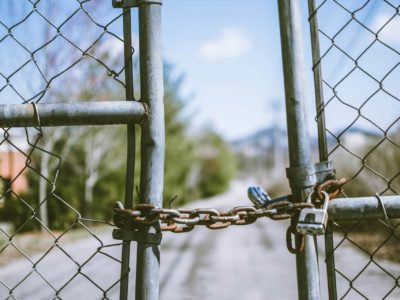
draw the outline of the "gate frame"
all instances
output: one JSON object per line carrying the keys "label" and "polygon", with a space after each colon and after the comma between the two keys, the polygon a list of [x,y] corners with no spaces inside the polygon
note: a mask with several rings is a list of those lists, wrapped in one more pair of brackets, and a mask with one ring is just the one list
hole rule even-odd
{"label": "gate frame", "polygon": [[[287,170],[288,177],[292,193],[293,198],[295,202],[305,202],[315,183],[315,176],[312,176],[312,170],[314,165],[311,159],[311,146],[307,124],[305,90],[303,49],[301,27],[300,1],[296,0],[278,0],[278,4],[280,28],[282,57],[285,91],[289,157],[290,166]],[[320,288],[316,236],[304,235],[304,250],[296,254],[297,277],[298,295],[300,300],[307,299],[320,299]],[[296,238],[296,247],[298,247],[299,242]]]}
{"label": "gate frame", "polygon": [[[320,162],[328,160],[328,150],[325,120],[325,107],[322,83],[322,72],[320,62],[321,53],[320,52],[318,28],[318,20],[316,14],[316,5],[315,0],[308,0],[308,8],[310,31],[311,50],[312,58],[312,66],[314,82],[314,87],[316,110],[316,116],[318,135],[318,149]],[[333,226],[331,218],[328,221],[325,236],[325,250],[327,279],[328,291],[329,300],[337,299],[336,273],[335,270],[334,247],[333,232]]]}
{"label": "gate frame", "polygon": [[[148,106],[149,121],[142,125],[141,146],[140,203],[144,203],[151,204],[157,207],[162,207],[163,201],[164,163],[165,141],[164,106],[163,97],[164,93],[163,80],[162,40],[161,33],[161,1],[141,1],[139,6],[140,73],[141,83],[141,97]],[[160,253],[158,245],[148,244],[141,242],[137,242],[137,256],[136,287],[135,291],[137,300],[157,300],[159,295],[159,283]],[[141,229],[143,233],[160,232],[160,226],[158,222],[153,225],[145,226]]]}

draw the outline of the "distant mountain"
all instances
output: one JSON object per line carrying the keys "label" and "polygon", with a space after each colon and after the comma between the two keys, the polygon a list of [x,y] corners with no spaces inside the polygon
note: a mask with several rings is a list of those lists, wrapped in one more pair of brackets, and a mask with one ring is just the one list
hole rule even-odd
{"label": "distant mountain", "polygon": [[260,155],[265,155],[266,151],[269,151],[275,148],[278,149],[286,149],[287,140],[287,136],[286,131],[282,130],[283,129],[269,127],[258,131],[246,137],[239,139],[235,140],[230,143],[233,150],[236,154],[241,154],[247,157],[254,157]]}
{"label": "distant mountain", "polygon": [[[234,153],[249,157],[264,156],[267,152],[282,151],[287,151],[287,132],[279,128],[268,127],[251,134],[246,137],[235,140],[230,143]],[[354,147],[364,146],[370,140],[379,136],[379,133],[375,131],[359,128],[352,128],[347,129],[342,135],[343,130],[334,130],[333,135],[327,132],[327,141],[330,148],[340,143],[347,146]],[[314,135],[311,139],[311,143],[315,149],[318,143],[318,138]]]}

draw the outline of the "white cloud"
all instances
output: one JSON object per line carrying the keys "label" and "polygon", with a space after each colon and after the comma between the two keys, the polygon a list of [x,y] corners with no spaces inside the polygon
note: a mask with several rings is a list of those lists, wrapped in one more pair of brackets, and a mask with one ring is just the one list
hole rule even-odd
{"label": "white cloud", "polygon": [[221,32],[219,37],[213,40],[206,41],[200,48],[200,53],[204,58],[209,60],[230,59],[237,58],[243,55],[251,49],[251,42],[246,35],[244,31],[238,28],[230,27],[225,27]]}
{"label": "white cloud", "polygon": [[114,59],[118,57],[119,56],[123,55],[124,46],[123,42],[115,38],[110,38],[112,39],[108,39],[100,45],[99,50],[100,53],[107,53],[111,59]]}
{"label": "white cloud", "polygon": [[399,30],[400,26],[400,18],[397,16],[392,19],[393,15],[386,14],[381,14],[377,15],[372,25],[372,30],[376,32],[379,31],[379,38],[383,40],[384,42],[395,43],[397,44],[400,43],[400,34]]}
{"label": "white cloud", "polygon": [[[102,53],[108,53],[110,60],[114,60],[119,57],[123,56],[124,50],[124,43],[120,40],[116,38],[113,37],[108,39],[105,42],[99,41],[103,43],[101,43],[99,48],[99,52]],[[134,47],[135,51],[134,55],[137,55],[139,47],[139,41],[137,37],[136,36],[132,36],[132,46]]]}

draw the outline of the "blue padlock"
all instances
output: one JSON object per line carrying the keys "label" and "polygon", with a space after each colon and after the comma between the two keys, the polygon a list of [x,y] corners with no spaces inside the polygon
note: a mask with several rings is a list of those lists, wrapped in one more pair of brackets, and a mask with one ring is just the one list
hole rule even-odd
{"label": "blue padlock", "polygon": [[289,196],[287,195],[278,198],[272,199],[271,198],[266,191],[264,191],[261,187],[257,186],[253,187],[249,187],[247,192],[248,196],[248,197],[255,206],[257,208],[265,208],[270,205],[276,203],[284,201],[288,201]]}

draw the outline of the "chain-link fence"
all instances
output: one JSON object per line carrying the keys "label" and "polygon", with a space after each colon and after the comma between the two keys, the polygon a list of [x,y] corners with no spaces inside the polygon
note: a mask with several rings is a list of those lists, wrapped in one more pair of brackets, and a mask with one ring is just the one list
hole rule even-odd
{"label": "chain-link fence", "polygon": [[[41,128],[39,116],[35,128],[2,128],[0,147],[1,208],[0,241],[0,299],[28,298],[34,294],[35,299],[100,299],[117,298],[120,280],[121,250],[120,244],[112,240],[110,232],[112,208],[111,202],[123,197],[125,177],[125,129],[117,126],[104,128],[88,127],[65,127]],[[0,2],[0,104],[33,103],[32,108],[37,111],[36,104],[81,101],[125,99],[123,21],[122,10],[113,9],[110,1],[59,1],[37,0],[15,1],[9,0]]]}
{"label": "chain-link fence", "polygon": [[[222,214],[213,209],[172,210],[162,208],[164,149],[164,126],[162,96],[162,62],[160,42],[160,1],[113,1],[125,11],[111,8],[111,1],[73,1],[27,0],[18,2],[9,0],[0,2],[0,72],[0,104],[32,104],[21,109],[32,111],[35,127],[17,128],[3,128],[0,149],[1,204],[0,249],[0,297],[9,299],[28,298],[31,293],[37,298],[86,298],[103,299],[116,298],[121,285],[121,299],[127,298],[130,249],[128,240],[138,240],[138,275],[136,293],[137,299],[158,299],[160,230],[189,231],[196,225],[205,225],[213,229],[236,225],[250,224],[260,217],[271,216],[287,218],[289,214],[280,215],[279,209],[294,209],[297,205],[285,201],[285,207],[254,208],[250,207],[235,208]],[[333,160],[339,176],[346,176],[349,180],[345,187],[345,197],[370,196],[376,194],[384,216],[386,212],[380,195],[398,195],[400,182],[399,159],[400,137],[399,119],[400,91],[396,80],[400,69],[399,4],[392,1],[318,1],[309,0],[313,41],[312,45],[317,95],[318,115],[321,161]],[[397,222],[387,219],[333,222],[334,237],[332,246],[328,233],[326,241],[330,296],[337,293],[338,298],[399,298],[398,258],[395,254],[399,243]],[[152,116],[142,126],[142,161],[140,199],[149,202],[131,211],[134,173],[134,122],[128,122],[128,140],[122,127],[42,127],[45,121],[42,104],[126,99],[133,100],[131,26],[126,7],[145,3],[140,10],[143,39],[140,43],[143,51],[141,81],[143,88],[143,110],[138,117]],[[305,164],[311,163],[303,115],[305,109],[303,101],[293,101],[288,107],[289,124],[291,166],[288,170],[296,202],[304,196],[302,192],[316,182],[308,183],[313,168],[300,169]],[[287,99],[302,99],[300,52],[294,34],[298,24],[296,7],[288,1],[280,1],[280,11]],[[298,272],[300,298],[304,299],[313,293],[318,293],[318,265],[312,236],[300,237],[293,225],[288,235],[290,243],[291,233],[300,238],[295,244],[300,264]],[[124,190],[126,210],[115,206],[118,231],[126,242],[118,243],[111,239],[112,202],[123,197]],[[377,278],[378,286],[370,284],[371,278]],[[118,212],[123,215],[122,223],[118,225]],[[129,153],[125,175],[126,147]],[[143,223],[139,229],[136,218]],[[133,220],[132,229],[126,225]],[[303,246],[308,255],[301,254]],[[159,219],[165,223],[160,228]]]}
{"label": "chain-link fence", "polygon": [[[310,1],[310,22],[315,34],[313,47],[314,55],[314,68],[317,82],[322,88],[316,92],[324,102],[319,108],[317,118],[320,124],[320,141],[326,136],[326,149],[320,147],[320,158],[334,160],[338,175],[347,177],[349,181],[343,189],[346,197],[382,195],[398,195],[400,190],[400,91],[398,82],[400,77],[400,27],[399,1],[337,1]],[[336,275],[337,298],[356,299],[397,299],[399,295],[399,259],[397,254],[400,248],[398,222],[385,220],[360,220],[333,223],[334,236],[332,252],[327,254],[327,261],[332,267],[327,273],[332,281]],[[356,257],[348,251],[355,248],[359,253]],[[320,50],[316,47],[317,42],[318,37]]]}

